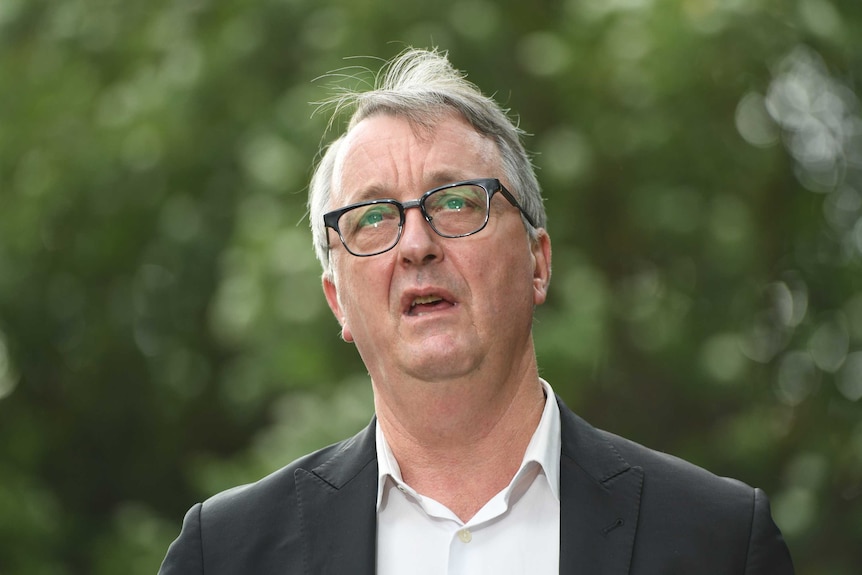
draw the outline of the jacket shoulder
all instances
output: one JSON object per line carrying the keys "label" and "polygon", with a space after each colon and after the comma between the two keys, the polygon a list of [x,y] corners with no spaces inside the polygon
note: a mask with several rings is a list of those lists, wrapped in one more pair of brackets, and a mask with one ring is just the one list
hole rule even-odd
{"label": "jacket shoulder", "polygon": [[752,497],[753,488],[741,481],[732,478],[720,476],[702,467],[676,456],[653,449],[606,431],[596,430],[631,466],[642,468],[646,477],[652,477],[652,488],[663,486],[680,494],[689,494],[696,497],[742,497],[748,499]]}
{"label": "jacket shoulder", "polygon": [[699,504],[710,501],[747,500],[750,506],[753,489],[740,481],[721,477],[703,468],[675,456],[655,450],[607,431],[596,428],[571,411],[560,401],[563,447],[563,457],[569,459],[597,481],[602,482],[633,468],[642,471],[644,479],[643,497],[669,498],[667,504],[686,506],[693,499]]}
{"label": "jacket shoulder", "polygon": [[[609,508],[634,510],[636,535],[631,562],[631,573],[745,573],[749,575],[786,575],[794,573],[790,556],[780,532],[772,519],[768,499],[762,491],[734,479],[722,477],[677,457],[649,448],[609,432],[597,429],[576,415],[560,401],[563,441],[561,462],[569,477],[580,490],[590,490],[591,499],[606,497]],[[582,507],[592,505],[576,492],[569,496],[577,499]],[[621,481],[630,487],[624,497],[617,485]]]}
{"label": "jacket shoulder", "polygon": [[679,566],[675,572],[713,572],[705,568],[706,563],[717,572],[734,571],[756,574],[788,575],[793,573],[792,561],[782,535],[772,519],[768,498],[763,491],[738,480],[720,476],[682,459],[647,447],[605,431],[596,430],[631,467],[642,469],[643,483],[640,504],[638,536],[634,557],[635,563]]}
{"label": "jacket shoulder", "polygon": [[372,424],[355,436],[314,451],[299,458],[266,476],[252,483],[233,487],[212,496],[203,502],[201,511],[202,519],[209,521],[217,521],[221,520],[234,521],[242,514],[250,514],[258,517],[268,515],[280,510],[280,506],[293,504],[295,498],[295,473],[300,470],[310,471],[325,481],[339,481],[328,473],[334,469],[349,476],[353,468],[350,464],[356,464],[362,462],[366,465],[375,457],[375,451],[368,451],[369,438],[373,447],[374,428]]}
{"label": "jacket shoulder", "polygon": [[374,422],[354,437],[308,454],[255,482],[223,491],[192,507],[186,515],[180,535],[170,546],[159,575],[191,575],[195,573],[219,574],[281,572],[285,566],[298,563],[303,546],[296,478],[297,474],[310,475],[333,489],[339,489],[361,474],[368,475],[368,466],[377,461],[374,446]]}

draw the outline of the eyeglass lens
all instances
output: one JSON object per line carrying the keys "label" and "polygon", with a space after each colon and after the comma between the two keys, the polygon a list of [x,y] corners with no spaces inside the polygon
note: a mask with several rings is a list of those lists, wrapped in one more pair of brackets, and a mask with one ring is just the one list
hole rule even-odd
{"label": "eyeglass lens", "polygon": [[[440,235],[446,237],[454,237],[472,234],[481,229],[485,225],[488,215],[488,194],[483,187],[473,184],[443,188],[423,197],[424,213],[428,218],[433,229]],[[362,205],[344,213],[339,219],[338,224],[342,239],[350,251],[358,255],[371,254],[387,250],[397,243],[402,222],[402,208],[396,201],[387,201],[377,203]]]}

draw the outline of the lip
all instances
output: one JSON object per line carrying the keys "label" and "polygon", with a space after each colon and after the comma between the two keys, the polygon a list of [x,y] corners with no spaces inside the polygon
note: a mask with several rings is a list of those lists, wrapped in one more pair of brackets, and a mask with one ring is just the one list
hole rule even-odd
{"label": "lip", "polygon": [[411,289],[404,292],[400,300],[402,315],[416,316],[415,310],[413,303],[416,299],[432,297],[440,298],[440,300],[452,307],[458,304],[455,298],[448,290],[435,287],[427,287],[419,289]]}

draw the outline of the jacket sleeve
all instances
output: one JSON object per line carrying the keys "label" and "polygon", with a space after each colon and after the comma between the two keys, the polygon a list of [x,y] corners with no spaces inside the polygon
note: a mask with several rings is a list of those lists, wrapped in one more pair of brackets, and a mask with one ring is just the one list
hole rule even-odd
{"label": "jacket sleeve", "polygon": [[158,575],[188,575],[203,574],[203,555],[201,525],[201,514],[202,504],[198,503],[189,510],[184,517],[183,524],[180,534],[170,546],[159,570]]}
{"label": "jacket sleeve", "polygon": [[779,530],[772,518],[768,498],[762,490],[754,489],[754,506],[746,564],[745,575],[793,575],[794,571],[789,551]]}

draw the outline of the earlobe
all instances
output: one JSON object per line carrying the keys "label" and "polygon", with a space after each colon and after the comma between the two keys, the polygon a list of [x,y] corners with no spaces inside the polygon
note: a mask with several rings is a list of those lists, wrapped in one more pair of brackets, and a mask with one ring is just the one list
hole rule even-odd
{"label": "earlobe", "polygon": [[353,338],[345,317],[338,297],[337,288],[332,278],[324,277],[322,281],[324,293],[329,307],[341,326],[342,338],[345,342],[352,342]]}
{"label": "earlobe", "polygon": [[342,326],[342,338],[344,342],[351,343],[354,341],[352,334],[346,322],[346,319],[344,319],[341,324]]}
{"label": "earlobe", "polygon": [[533,283],[534,295],[534,305],[542,305],[546,300],[550,281],[551,271],[551,244],[550,239],[547,233],[544,229],[538,229],[538,236],[532,243],[532,248],[534,263]]}

